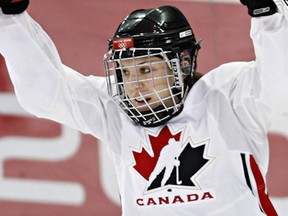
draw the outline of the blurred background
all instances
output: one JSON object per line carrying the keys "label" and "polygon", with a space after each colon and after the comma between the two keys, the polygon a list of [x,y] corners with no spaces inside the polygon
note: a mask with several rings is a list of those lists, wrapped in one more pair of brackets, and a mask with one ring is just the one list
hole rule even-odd
{"label": "blurred background", "polygon": [[[17,102],[7,73],[4,59],[0,55],[0,216],[92,216],[99,215],[104,216],[121,215],[121,211],[113,167],[101,143],[92,136],[82,134],[69,128],[50,121],[35,118],[24,111]],[[180,0],[84,0],[32,0],[28,12],[48,33],[56,44],[63,62],[83,74],[104,76],[103,56],[107,51],[107,39],[113,36],[115,30],[123,19],[134,9],[155,7],[163,5],[173,5],[181,9],[188,19],[193,29],[197,39],[204,39],[198,58],[198,72],[205,73],[224,63],[234,61],[249,61],[255,59],[252,44],[249,36],[250,18],[247,14],[247,10],[236,0],[208,0],[204,1]],[[286,168],[288,151],[288,118],[276,119],[269,134],[271,146],[271,159],[267,182],[270,196],[278,211],[280,216],[288,215],[288,173]]]}

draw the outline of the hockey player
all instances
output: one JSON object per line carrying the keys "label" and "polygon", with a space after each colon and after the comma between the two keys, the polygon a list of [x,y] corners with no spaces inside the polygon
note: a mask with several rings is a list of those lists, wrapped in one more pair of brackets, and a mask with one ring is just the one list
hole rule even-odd
{"label": "hockey player", "polygon": [[[152,216],[165,215],[169,216],[236,215],[278,215],[268,197],[265,181],[268,165],[269,149],[267,134],[273,116],[284,113],[288,106],[287,90],[288,46],[286,41],[288,36],[288,26],[286,1],[276,1],[277,5],[271,0],[242,0],[252,18],[251,34],[255,48],[256,60],[251,62],[236,62],[223,65],[210,72],[199,80],[195,79],[196,59],[201,43],[195,39],[194,33],[183,14],[177,8],[170,6],[134,11],[121,23],[114,36],[109,42],[109,50],[104,59],[105,64],[106,78],[92,76],[86,77],[63,65],[51,40],[39,26],[25,11],[29,2],[25,0],[0,0],[0,6],[3,12],[0,16],[0,52],[4,57],[20,104],[27,110],[37,116],[53,120],[92,135],[104,141],[110,150],[117,172],[123,215],[128,216]],[[177,149],[168,155],[171,149]]]}

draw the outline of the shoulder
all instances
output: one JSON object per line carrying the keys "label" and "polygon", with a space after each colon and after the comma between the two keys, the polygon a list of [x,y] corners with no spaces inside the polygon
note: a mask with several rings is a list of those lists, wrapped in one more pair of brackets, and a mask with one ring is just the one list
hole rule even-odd
{"label": "shoulder", "polygon": [[225,95],[229,97],[234,88],[245,84],[245,79],[252,83],[253,76],[257,73],[253,73],[255,64],[252,60],[251,62],[235,62],[224,64],[212,70],[204,75],[195,83],[190,92],[188,96],[188,100],[193,98],[193,100],[196,104],[204,102],[206,100],[202,100],[207,96],[211,94],[215,95],[216,93],[218,94]]}
{"label": "shoulder", "polygon": [[255,61],[250,61],[252,62],[234,62],[223,64],[220,66],[212,70],[203,76],[199,81],[204,82],[208,84],[215,86],[213,87],[221,86],[225,84],[229,83],[234,80],[237,79],[243,75],[247,75],[251,74],[254,69]]}

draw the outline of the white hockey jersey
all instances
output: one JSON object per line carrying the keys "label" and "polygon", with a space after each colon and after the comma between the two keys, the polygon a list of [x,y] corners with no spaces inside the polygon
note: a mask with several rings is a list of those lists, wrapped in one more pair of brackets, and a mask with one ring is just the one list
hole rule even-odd
{"label": "white hockey jersey", "polygon": [[179,216],[244,216],[277,215],[268,198],[265,183],[265,177],[268,167],[269,151],[267,132],[273,115],[283,114],[288,107],[288,60],[288,24],[286,14],[278,13],[271,16],[252,19],[251,35],[254,43],[256,60],[252,62],[236,62],[223,65],[208,73],[195,84],[187,97],[183,111],[163,126],[148,128],[135,125],[114,103],[107,94],[105,78],[92,76],[86,77],[63,65],[53,44],[50,39],[37,23],[26,13],[14,16],[5,16],[0,13],[0,52],[4,57],[20,104],[30,112],[39,117],[47,118],[72,127],[84,133],[93,135],[107,144],[116,168],[119,188],[124,216]]}

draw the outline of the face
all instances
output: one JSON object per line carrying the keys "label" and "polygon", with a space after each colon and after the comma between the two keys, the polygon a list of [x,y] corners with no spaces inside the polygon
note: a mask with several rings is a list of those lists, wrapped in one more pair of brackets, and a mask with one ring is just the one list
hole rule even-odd
{"label": "face", "polygon": [[174,82],[174,78],[172,70],[169,68],[168,64],[164,62],[161,58],[153,56],[149,58],[147,57],[142,57],[133,59],[121,60],[123,79],[126,91],[127,96],[130,100],[133,105],[140,111],[145,111],[156,108],[161,105],[168,107],[172,106],[175,103],[177,103],[177,98],[171,95],[171,88]]}

